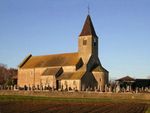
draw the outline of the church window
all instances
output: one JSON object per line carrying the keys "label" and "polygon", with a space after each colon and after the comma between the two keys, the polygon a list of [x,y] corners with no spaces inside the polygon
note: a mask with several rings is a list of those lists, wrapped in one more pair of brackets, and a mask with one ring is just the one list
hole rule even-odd
{"label": "church window", "polygon": [[101,82],[101,77],[99,81]]}
{"label": "church window", "polygon": [[96,46],[96,39],[94,37],[94,46]]}
{"label": "church window", "polygon": [[96,46],[96,39],[94,37],[94,46]]}
{"label": "church window", "polygon": [[83,41],[83,45],[86,45],[87,44],[87,40],[85,38]]}

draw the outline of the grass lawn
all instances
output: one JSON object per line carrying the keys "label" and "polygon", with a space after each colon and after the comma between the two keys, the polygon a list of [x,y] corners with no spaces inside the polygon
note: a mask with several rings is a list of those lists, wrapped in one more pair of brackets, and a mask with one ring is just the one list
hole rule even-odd
{"label": "grass lawn", "polygon": [[95,97],[91,98],[71,98],[71,97],[69,98],[65,97],[67,98],[63,97],[52,97],[36,96],[30,96],[14,95],[0,95],[0,101],[31,101],[33,100],[38,101],[42,100],[40,101],[54,101],[65,102],[63,101],[68,102],[134,102],[145,103],[150,104],[150,101],[148,100],[144,100],[138,99],[140,100],[134,99],[124,99],[110,98],[108,97],[104,98],[106,97],[100,98],[93,98]]}
{"label": "grass lawn", "polygon": [[150,104],[146,112],[146,113],[150,113]]}
{"label": "grass lawn", "polygon": [[107,98],[99,98],[101,99],[95,98],[71,98],[57,97],[59,98],[55,97],[48,97],[34,96],[26,96],[12,95],[1,95],[0,97],[0,101],[54,101],[65,102],[63,101],[68,102],[110,102],[114,100]]}

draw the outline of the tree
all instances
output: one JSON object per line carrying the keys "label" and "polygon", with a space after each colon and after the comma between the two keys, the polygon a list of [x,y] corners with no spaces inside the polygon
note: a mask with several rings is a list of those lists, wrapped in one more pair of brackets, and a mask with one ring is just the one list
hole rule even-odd
{"label": "tree", "polygon": [[0,64],[0,84],[4,84],[6,79],[7,79],[8,75],[8,71],[6,65],[2,64]]}
{"label": "tree", "polygon": [[[7,66],[3,64],[0,64],[0,84],[3,85],[14,85],[13,77],[18,76],[17,75],[17,69],[11,68],[7,68]],[[16,78],[17,78],[18,77],[16,77]]]}

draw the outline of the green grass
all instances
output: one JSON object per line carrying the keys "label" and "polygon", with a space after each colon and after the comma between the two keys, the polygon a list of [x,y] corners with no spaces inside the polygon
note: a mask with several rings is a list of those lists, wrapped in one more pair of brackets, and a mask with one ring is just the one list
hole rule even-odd
{"label": "green grass", "polygon": [[0,97],[0,101],[9,101],[7,102],[12,101],[49,101],[64,102],[83,102],[81,103],[88,102],[135,102],[146,103],[150,104],[149,101],[143,100],[138,100],[124,99],[108,98],[109,97],[105,98],[107,97],[99,98],[71,98],[71,97],[69,98],[65,97],[67,98],[63,97],[50,97],[34,96],[30,96],[14,95],[1,95]]}
{"label": "green grass", "polygon": [[146,113],[150,113],[150,104],[146,112]]}
{"label": "green grass", "polygon": [[111,99],[105,98],[100,99],[94,98],[71,98],[57,97],[48,97],[34,96],[27,96],[13,95],[1,95],[0,97],[0,101],[54,101],[59,102],[57,101],[62,102],[107,102],[111,101]]}

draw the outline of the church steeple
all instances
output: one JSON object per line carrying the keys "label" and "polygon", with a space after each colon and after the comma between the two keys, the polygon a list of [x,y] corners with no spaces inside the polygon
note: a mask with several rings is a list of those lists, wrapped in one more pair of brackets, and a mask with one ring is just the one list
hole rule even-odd
{"label": "church steeple", "polygon": [[91,20],[90,15],[88,15],[84,24],[83,27],[82,31],[79,36],[78,43],[78,51],[80,55],[83,60],[83,61],[85,64],[88,63],[89,60],[91,56],[94,56],[98,58],[98,38],[95,31]]}
{"label": "church steeple", "polygon": [[93,26],[91,18],[89,14],[88,15],[85,22],[82,30],[79,36],[85,36],[89,35],[96,36],[97,37],[96,33],[94,29],[94,26]]}

